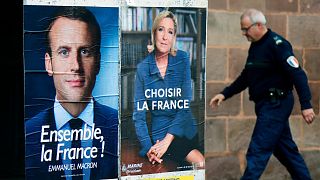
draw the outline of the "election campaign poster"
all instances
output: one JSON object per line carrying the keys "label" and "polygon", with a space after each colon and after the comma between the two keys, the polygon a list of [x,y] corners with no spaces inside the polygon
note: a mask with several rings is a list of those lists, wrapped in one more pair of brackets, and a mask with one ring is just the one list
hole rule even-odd
{"label": "election campaign poster", "polygon": [[119,69],[120,59],[119,54],[120,50],[119,45],[119,5],[112,1],[71,1],[24,1],[24,18],[23,33],[24,41],[25,110],[25,167],[26,179],[119,179],[119,174],[119,112]]}
{"label": "election campaign poster", "polygon": [[76,179],[155,179],[159,178],[188,179],[203,179],[205,175],[204,141],[205,78],[207,13],[207,1],[131,1],[107,1],[103,0],[89,1],[71,1],[65,0],[57,1],[45,0],[41,1],[25,0],[23,9],[24,13],[23,26],[25,94],[25,165],[26,179]]}
{"label": "election campaign poster", "polygon": [[[236,101],[225,104],[216,109],[216,94],[222,93],[222,86],[232,83],[247,57],[249,30],[266,30],[279,34],[271,39],[278,47],[286,41],[279,36],[287,37],[292,45],[288,50],[290,57],[285,58],[285,64],[292,68],[305,70],[310,87],[304,86],[313,95],[310,104],[308,125],[319,116],[319,93],[319,79],[314,68],[319,47],[319,40],[314,27],[318,21],[319,12],[315,2],[290,1],[279,4],[266,1],[259,8],[250,2],[245,5],[241,2],[235,3],[228,0],[218,3],[206,0],[23,0],[23,65],[24,107],[23,116],[19,117],[17,92],[10,92],[12,87],[20,90],[16,76],[12,76],[15,80],[9,80],[5,76],[5,82],[13,81],[14,86],[7,84],[8,97],[14,93],[15,98],[10,98],[7,115],[14,113],[14,118],[6,118],[13,122],[17,119],[24,124],[25,153],[21,154],[21,148],[13,142],[17,153],[24,157],[25,180],[41,179],[94,180],[98,179],[145,180],[202,180],[206,177],[224,178],[229,177],[236,179],[246,172],[247,161],[246,154],[255,125],[255,112],[247,109],[253,105],[247,90],[236,97]],[[316,156],[319,152],[319,143],[315,143],[316,120],[310,127],[301,122],[300,101],[295,101],[290,118],[292,137],[299,139],[296,143],[308,169],[306,174],[316,179],[319,175]],[[289,177],[291,172],[267,170],[263,177]],[[262,20],[242,24],[249,19],[242,13],[257,12]],[[269,169],[279,169],[281,165],[271,159]],[[290,88],[280,92],[282,98],[291,93]],[[232,173],[221,171],[226,165],[234,170]],[[12,67],[6,64],[6,74],[13,73]],[[18,135],[6,141],[21,139]],[[299,93],[293,92],[294,97],[298,100]],[[16,132],[5,133],[8,137]],[[21,58],[14,58],[14,64]],[[10,46],[17,52],[18,47]],[[259,9],[251,9],[250,4]],[[207,32],[211,33],[207,42]],[[311,34],[305,37],[300,33]],[[9,170],[15,172],[16,167]],[[13,163],[20,159],[16,157]]]}
{"label": "election campaign poster", "polygon": [[137,1],[131,0],[121,6],[121,101],[120,105],[121,119],[121,160],[120,165],[121,179],[205,179],[204,140],[205,86],[206,39],[207,1]]}

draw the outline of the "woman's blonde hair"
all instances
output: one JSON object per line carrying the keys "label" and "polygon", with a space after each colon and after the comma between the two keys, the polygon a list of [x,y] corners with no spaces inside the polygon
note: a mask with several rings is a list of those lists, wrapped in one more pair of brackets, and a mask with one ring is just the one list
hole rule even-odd
{"label": "woman's blonde hair", "polygon": [[170,54],[174,56],[176,55],[177,48],[176,50],[175,46],[176,42],[177,24],[177,20],[175,16],[171,11],[166,10],[161,12],[155,17],[152,27],[151,32],[151,43],[152,43],[150,47],[149,52],[151,52],[156,48],[155,43],[155,35],[156,31],[159,26],[159,22],[160,23],[162,19],[167,18],[173,19],[172,20],[174,24],[174,37],[172,45],[170,49]]}

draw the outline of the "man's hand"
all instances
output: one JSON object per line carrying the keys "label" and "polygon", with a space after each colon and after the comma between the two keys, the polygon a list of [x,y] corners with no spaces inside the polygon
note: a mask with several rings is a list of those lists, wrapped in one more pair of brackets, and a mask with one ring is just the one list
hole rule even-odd
{"label": "man's hand", "polygon": [[222,94],[218,94],[216,95],[211,99],[210,103],[210,107],[213,109],[219,106],[220,106],[221,102],[225,99],[225,96]]}
{"label": "man's hand", "polygon": [[311,124],[313,121],[315,117],[315,114],[312,108],[308,109],[306,109],[302,110],[302,115],[307,124]]}

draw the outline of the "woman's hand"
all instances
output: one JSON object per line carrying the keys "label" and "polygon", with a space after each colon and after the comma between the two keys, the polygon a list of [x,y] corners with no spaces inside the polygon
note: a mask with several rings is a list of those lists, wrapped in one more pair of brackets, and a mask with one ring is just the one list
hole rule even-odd
{"label": "woman's hand", "polygon": [[172,142],[174,138],[174,136],[173,135],[168,133],[163,140],[159,141],[158,139],[156,143],[156,144],[151,147],[151,148],[154,152],[157,157],[160,158],[165,154],[168,149],[168,148]]}
{"label": "woman's hand", "polygon": [[148,154],[146,154],[150,163],[155,164],[155,162],[160,163],[162,163],[163,160],[157,157],[156,154],[152,148],[152,146],[149,151],[146,153]]}
{"label": "woman's hand", "polygon": [[167,150],[174,138],[174,136],[168,133],[163,140],[157,140],[156,144],[155,144],[151,147],[147,153],[147,158],[148,156],[149,162],[151,162],[153,165],[156,161],[158,163],[162,163],[163,159],[160,158],[165,154]]}

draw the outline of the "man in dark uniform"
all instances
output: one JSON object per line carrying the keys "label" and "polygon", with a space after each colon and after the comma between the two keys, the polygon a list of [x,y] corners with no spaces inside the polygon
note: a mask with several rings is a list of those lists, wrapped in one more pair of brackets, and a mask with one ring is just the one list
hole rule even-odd
{"label": "man in dark uniform", "polygon": [[299,97],[303,117],[307,124],[312,123],[315,115],[310,101],[311,95],[306,74],[300,66],[293,53],[291,44],[285,39],[266,27],[266,19],[262,12],[254,9],[248,9],[241,16],[241,29],[245,37],[251,42],[245,67],[241,73],[233,83],[211,99],[210,104],[212,108],[219,106],[221,102],[240,92],[249,87],[249,99],[255,102],[255,110],[257,117],[255,126],[246,156],[247,162],[247,166],[242,179],[259,179],[265,168],[272,153],[287,169],[293,179],[311,179],[308,169],[292,137],[288,120],[292,110],[294,102],[292,91],[294,85]]}

